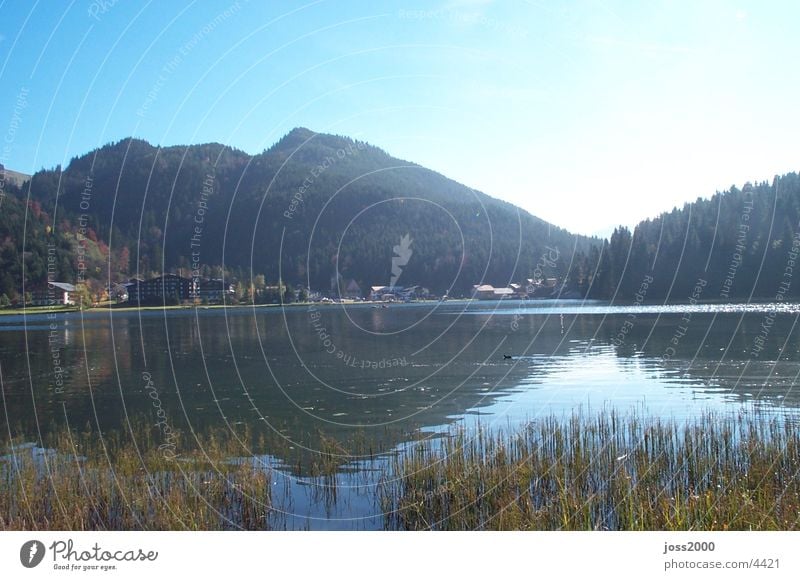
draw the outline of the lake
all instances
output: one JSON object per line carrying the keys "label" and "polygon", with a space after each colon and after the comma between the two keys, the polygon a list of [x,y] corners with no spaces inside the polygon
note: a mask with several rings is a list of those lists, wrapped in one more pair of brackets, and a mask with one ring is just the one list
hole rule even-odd
{"label": "lake", "polygon": [[[384,457],[423,437],[438,437],[454,424],[507,429],[554,414],[566,416],[578,409],[588,414],[610,409],[684,420],[710,410],[735,413],[743,407],[794,417],[800,408],[800,394],[794,386],[800,373],[800,337],[796,331],[800,304],[610,306],[596,301],[529,301],[414,303],[383,306],[363,303],[281,307],[210,308],[0,316],[0,359],[2,373],[3,441],[11,434],[32,441],[68,426],[136,437],[144,425],[155,442],[167,444],[175,431],[187,437],[225,428],[268,440],[272,453],[258,458],[282,476],[293,500],[283,507],[283,525],[292,528],[379,528],[371,477]],[[342,442],[341,486],[345,490],[336,505],[318,499],[307,479],[309,463],[326,440]],[[249,457],[247,440],[242,440],[242,457]]]}

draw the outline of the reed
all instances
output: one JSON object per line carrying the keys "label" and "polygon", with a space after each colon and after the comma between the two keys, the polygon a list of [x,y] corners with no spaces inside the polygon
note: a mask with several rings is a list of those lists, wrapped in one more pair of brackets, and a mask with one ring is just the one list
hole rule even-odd
{"label": "reed", "polygon": [[5,459],[0,465],[0,529],[95,530],[185,530],[268,529],[271,509],[271,473],[251,461],[230,460],[242,451],[228,436],[210,436],[189,446],[162,449],[148,441],[134,443],[113,435],[100,438],[96,433],[64,431],[59,434],[58,442],[50,441],[43,453],[33,454],[30,447],[7,446]]}
{"label": "reed", "polygon": [[453,429],[445,439],[417,443],[405,454],[396,455],[391,475],[385,478],[379,491],[387,529],[491,530],[792,530],[800,527],[800,444],[797,424],[789,418],[768,417],[753,410],[733,415],[706,414],[686,424],[607,411],[592,417],[578,413],[565,418],[549,417],[533,422],[518,432]]}
{"label": "reed", "polygon": [[295,505],[290,477],[273,477],[274,462],[289,472],[297,460],[295,475],[313,502],[345,510],[360,493],[368,496],[382,509],[385,529],[483,530],[792,530],[800,528],[800,435],[795,418],[768,415],[752,409],[735,414],[707,413],[686,423],[659,419],[640,412],[624,414],[606,409],[598,413],[543,417],[517,429],[453,427],[445,436],[414,441],[388,453],[378,453],[361,438],[343,443],[319,433],[319,448],[303,453],[242,428],[242,433],[216,432],[189,440],[178,435],[173,446],[164,446],[152,429],[141,425],[127,435],[63,430],[37,445],[38,455],[19,441],[0,443],[0,530],[183,530],[270,529],[287,527]]}

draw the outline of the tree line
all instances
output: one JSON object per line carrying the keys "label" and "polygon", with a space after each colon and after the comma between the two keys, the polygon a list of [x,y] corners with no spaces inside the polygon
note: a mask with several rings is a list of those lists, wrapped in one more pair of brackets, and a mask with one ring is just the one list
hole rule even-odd
{"label": "tree line", "polygon": [[[729,301],[764,300],[782,300],[800,297],[800,262],[796,262],[800,245],[800,179],[796,173],[790,173],[766,182],[745,185],[740,189],[734,186],[707,199],[701,199],[639,223],[632,232],[627,227],[620,227],[600,246],[592,247],[587,254],[577,254],[568,282],[582,288],[587,297],[627,302],[638,300],[687,302],[694,293],[699,280],[703,288],[703,300]],[[643,281],[647,286],[642,297]]]}

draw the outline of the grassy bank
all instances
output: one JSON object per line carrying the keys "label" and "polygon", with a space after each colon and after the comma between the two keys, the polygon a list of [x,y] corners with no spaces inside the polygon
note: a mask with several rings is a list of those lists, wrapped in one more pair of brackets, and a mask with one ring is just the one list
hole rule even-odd
{"label": "grassy bank", "polygon": [[526,430],[510,435],[481,431],[470,437],[461,429],[444,440],[419,444],[395,460],[396,479],[388,479],[381,492],[387,527],[394,529],[599,530],[791,530],[800,528],[800,449],[797,424],[781,419],[773,419],[751,412],[736,417],[708,415],[687,426],[651,419],[607,413],[591,419],[577,415],[563,421],[551,418],[531,424]]}
{"label": "grassy bank", "polygon": [[64,313],[79,312],[80,310],[73,306],[29,306],[27,307],[8,307],[0,308],[0,316],[5,315],[21,315],[25,314],[29,315],[55,313]]}
{"label": "grassy bank", "polygon": [[38,529],[57,530],[181,530],[269,529],[268,518],[271,507],[271,480],[269,471],[254,467],[251,463],[235,463],[228,460],[242,450],[229,438],[207,437],[201,444],[202,450],[182,451],[169,447],[161,448],[149,441],[138,445],[105,436],[102,441],[92,433],[77,433],[66,431],[60,435],[56,449],[33,455],[29,448],[17,449],[0,464],[0,530]]}
{"label": "grassy bank", "polygon": [[[796,422],[751,411],[734,416],[708,414],[686,425],[634,415],[620,415],[610,411],[591,416],[547,417],[515,432],[454,429],[444,437],[408,444],[407,450],[377,463],[363,461],[364,473],[381,466],[355,493],[368,494],[383,512],[385,529],[501,530],[792,530],[800,528],[800,436]],[[162,448],[142,428],[134,443],[111,436],[100,439],[95,433],[58,432],[40,445],[49,450],[36,455],[19,447],[9,456],[10,443],[1,444],[0,477],[0,529],[116,530],[133,529],[183,530],[258,529],[281,527],[280,506],[292,506],[291,488],[277,483],[271,471],[250,461],[230,461],[243,453],[240,444],[229,434],[208,435],[198,443]],[[303,468],[308,494],[326,505],[341,501],[347,510],[349,487],[337,487],[337,472],[348,464],[351,450],[364,448],[364,442],[341,443],[324,436],[309,466]],[[301,460],[275,442],[267,443],[246,433],[237,435],[257,453],[272,453],[290,465]]]}
{"label": "grassy bank", "polygon": [[[203,310],[226,309],[260,309],[305,307],[314,306],[319,307],[343,305],[351,306],[385,304],[381,302],[361,301],[344,301],[339,303],[311,302],[302,302],[259,304],[248,303],[234,304],[183,304],[171,305],[157,304],[129,305],[125,303],[106,303],[84,309],[84,313],[106,312],[110,311],[119,312],[162,310],[185,310],[198,309]],[[65,313],[82,312],[79,308],[72,306],[29,306],[25,307],[10,307],[0,308],[0,315],[28,315],[54,313]],[[419,299],[413,303],[432,304],[437,304],[439,300],[425,300]],[[447,303],[461,303],[474,301],[471,299],[450,299]],[[399,305],[404,304],[399,302],[394,304]]]}

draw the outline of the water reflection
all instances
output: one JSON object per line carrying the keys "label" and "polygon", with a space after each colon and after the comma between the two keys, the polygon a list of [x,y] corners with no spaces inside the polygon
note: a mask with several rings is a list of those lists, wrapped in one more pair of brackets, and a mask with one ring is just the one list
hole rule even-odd
{"label": "water reflection", "polygon": [[[296,464],[296,450],[318,450],[322,436],[360,443],[354,454],[392,449],[420,432],[437,431],[452,423],[479,414],[483,422],[514,422],[575,409],[628,408],[645,405],[650,413],[684,418],[709,408],[725,409],[746,402],[777,412],[794,412],[800,405],[800,396],[794,387],[800,370],[800,343],[795,329],[799,308],[784,304],[780,311],[753,305],[696,308],[687,321],[685,307],[610,308],[599,304],[537,302],[511,305],[507,303],[452,303],[433,305],[393,305],[387,309],[364,305],[279,308],[158,311],[79,315],[11,317],[0,318],[0,345],[5,433],[44,434],[66,424],[80,428],[88,424],[105,431],[126,431],[130,423],[150,425],[153,437],[164,436],[157,413],[175,430],[202,432],[221,426],[235,429],[244,426],[275,440],[277,460]],[[776,312],[762,349],[753,354],[767,312]]]}

